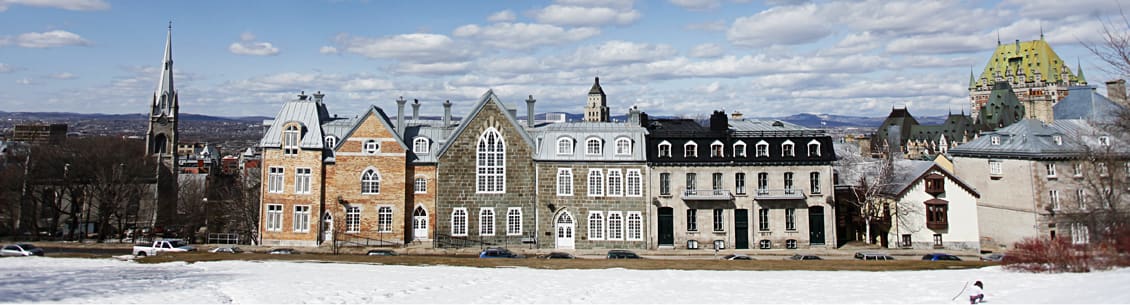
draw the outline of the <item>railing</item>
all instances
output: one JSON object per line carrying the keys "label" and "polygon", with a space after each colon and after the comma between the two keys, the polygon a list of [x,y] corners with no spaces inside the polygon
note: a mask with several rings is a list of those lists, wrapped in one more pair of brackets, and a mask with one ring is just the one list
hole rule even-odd
{"label": "railing", "polygon": [[240,234],[230,233],[209,233],[207,236],[207,243],[212,244],[241,244]]}
{"label": "railing", "polygon": [[755,199],[760,200],[778,200],[801,199],[807,198],[803,191],[804,190],[794,188],[792,189],[757,189]]}
{"label": "railing", "polygon": [[733,196],[729,190],[686,190],[683,194],[683,200],[733,200]]}
{"label": "railing", "polygon": [[402,241],[398,240],[387,240],[382,237],[380,238],[371,238],[360,235],[347,233],[339,233],[336,238],[337,245],[345,247],[348,246],[373,247],[396,246],[402,245]]}
{"label": "railing", "polygon": [[454,236],[446,234],[438,234],[432,239],[433,247],[438,248],[484,248],[496,246],[511,248],[521,247],[528,244],[531,248],[535,245],[535,240],[532,233],[520,236],[515,235],[493,236]]}

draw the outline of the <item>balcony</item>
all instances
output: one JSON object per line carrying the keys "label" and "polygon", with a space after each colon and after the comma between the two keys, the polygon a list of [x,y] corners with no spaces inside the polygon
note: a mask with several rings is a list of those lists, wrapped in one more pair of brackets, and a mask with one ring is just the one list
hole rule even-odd
{"label": "balcony", "polygon": [[755,199],[758,200],[802,200],[807,198],[802,189],[757,189]]}
{"label": "balcony", "polygon": [[718,201],[726,201],[733,200],[734,197],[729,190],[688,190],[683,193],[683,200],[695,200]]}

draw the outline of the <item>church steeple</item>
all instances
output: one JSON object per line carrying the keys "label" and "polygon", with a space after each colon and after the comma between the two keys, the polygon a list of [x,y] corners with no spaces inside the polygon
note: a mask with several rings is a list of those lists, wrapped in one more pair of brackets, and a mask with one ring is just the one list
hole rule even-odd
{"label": "church steeple", "polygon": [[174,109],[178,107],[178,103],[173,80],[173,67],[171,37],[171,23],[170,21],[168,29],[161,75],[154,96],[152,115],[163,115],[172,117],[176,115]]}
{"label": "church steeple", "polygon": [[609,109],[607,106],[606,96],[599,82],[599,77],[596,77],[588,95],[588,101],[585,110],[584,121],[589,122],[610,122]]}
{"label": "church steeple", "polygon": [[177,130],[179,111],[179,103],[178,94],[173,81],[173,65],[171,39],[171,21],[168,28],[162,64],[162,70],[150,106],[150,113],[148,130],[146,134],[146,154],[158,156],[167,167],[175,169],[176,149],[178,138]]}

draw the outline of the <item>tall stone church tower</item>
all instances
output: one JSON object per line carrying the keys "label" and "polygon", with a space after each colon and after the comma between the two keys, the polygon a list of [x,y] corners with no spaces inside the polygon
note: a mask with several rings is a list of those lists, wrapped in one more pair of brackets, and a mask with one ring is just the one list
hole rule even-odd
{"label": "tall stone church tower", "polygon": [[610,122],[609,109],[606,102],[606,96],[599,83],[599,77],[596,77],[593,85],[588,95],[588,101],[585,110],[584,121],[589,122]]}
{"label": "tall stone church tower", "polygon": [[178,140],[177,130],[179,111],[179,102],[173,79],[173,65],[171,45],[171,23],[169,24],[162,70],[157,88],[154,94],[149,113],[149,124],[146,136],[146,151],[148,155],[159,157],[164,164],[172,169],[176,169],[176,144]]}

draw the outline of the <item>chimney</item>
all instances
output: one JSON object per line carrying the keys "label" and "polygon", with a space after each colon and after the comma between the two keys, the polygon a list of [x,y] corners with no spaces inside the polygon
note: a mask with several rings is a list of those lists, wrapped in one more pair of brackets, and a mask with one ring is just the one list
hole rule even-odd
{"label": "chimney", "polygon": [[404,126],[404,106],[407,102],[401,95],[396,101],[398,107],[396,129],[399,134],[402,135],[404,134],[403,130]]}
{"label": "chimney", "polygon": [[450,123],[451,119],[451,109],[452,103],[448,100],[446,100],[443,104],[444,111],[443,120],[443,127],[447,127],[451,125]]}
{"label": "chimney", "polygon": [[318,91],[314,94],[313,95],[315,102],[321,103],[322,102],[325,95],[319,91]]}
{"label": "chimney", "polygon": [[628,122],[632,124],[639,125],[640,125],[640,113],[638,109],[638,106],[634,106],[630,108],[629,109],[628,118]]}
{"label": "chimney", "polygon": [[1115,80],[1106,82],[1108,98],[1113,101],[1120,105],[1125,106],[1127,105],[1127,96],[1126,81],[1123,79],[1119,79]]}
{"label": "chimney", "polygon": [[731,113],[731,115],[730,119],[735,120],[742,120],[743,116],[743,114],[742,113],[738,111],[735,111]]}
{"label": "chimney", "polygon": [[527,126],[531,128],[535,127],[535,116],[534,107],[536,100],[532,98],[532,95],[530,95],[526,101],[527,107]]}
{"label": "chimney", "polygon": [[299,100],[305,100],[307,99],[307,95],[304,94],[304,91],[300,91],[300,94],[298,96]]}
{"label": "chimney", "polygon": [[724,131],[728,129],[728,122],[726,114],[722,111],[714,111],[710,118],[710,130],[715,131]]}
{"label": "chimney", "polygon": [[507,110],[512,117],[516,119],[517,117],[517,110],[515,109],[507,109]]}
{"label": "chimney", "polygon": [[417,121],[419,120],[419,108],[421,104],[419,103],[418,99],[414,99],[414,103],[412,105],[413,109],[413,113],[412,120]]}

